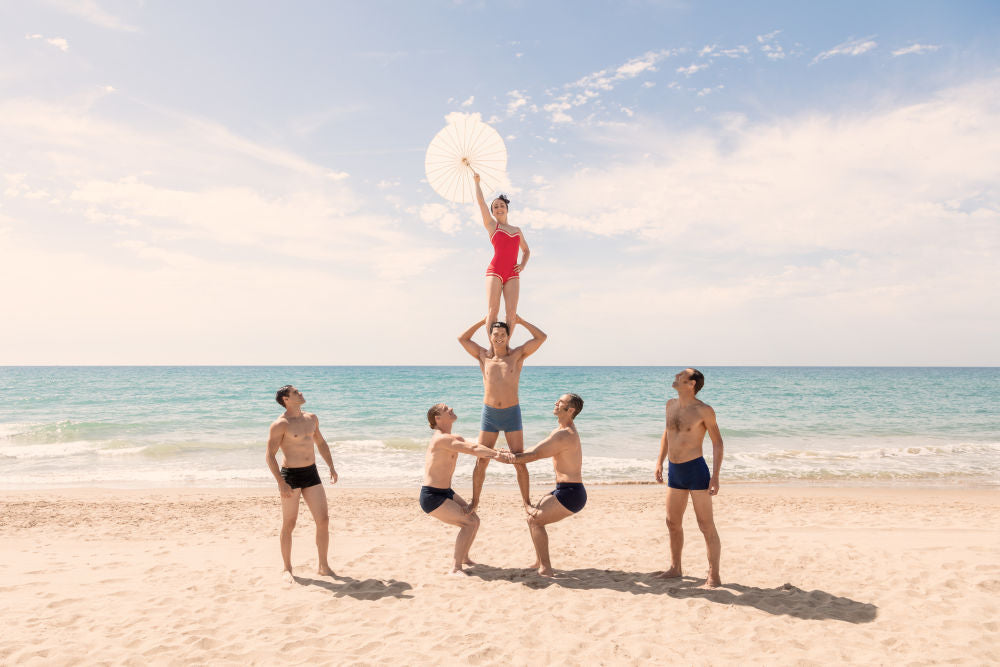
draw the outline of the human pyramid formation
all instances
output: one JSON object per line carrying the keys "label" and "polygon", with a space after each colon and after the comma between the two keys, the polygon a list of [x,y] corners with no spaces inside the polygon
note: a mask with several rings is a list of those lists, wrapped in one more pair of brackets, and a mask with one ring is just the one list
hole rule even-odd
{"label": "human pyramid formation", "polygon": [[[476,195],[485,227],[494,248],[494,257],[486,272],[487,314],[458,337],[463,348],[479,362],[485,387],[479,437],[474,443],[451,431],[458,417],[445,402],[430,407],[426,416],[433,434],[426,453],[424,481],[418,501],[424,512],[441,521],[459,527],[450,574],[465,574],[465,566],[475,565],[468,555],[481,523],[477,513],[489,460],[515,465],[517,481],[536,555],[535,569],[540,576],[553,577],[545,526],[582,511],[588,500],[582,477],[582,448],[575,422],[585,401],[575,393],[562,394],[555,402],[556,428],[543,440],[525,452],[518,392],[520,373],[525,359],[538,350],[548,337],[539,328],[517,315],[520,276],[531,253],[521,230],[508,224],[509,199],[502,194],[487,207],[478,174],[473,171]],[[690,496],[708,549],[709,570],[705,585],[720,586],[719,565],[721,546],[712,515],[712,497],[718,491],[723,445],[713,409],[695,397],[705,382],[702,373],[689,367],[676,374],[673,385],[679,396],[666,404],[666,422],[655,471],[656,481],[663,482],[662,463],[669,457],[667,519],[671,548],[671,565],[655,575],[665,578],[681,577],[682,518]],[[292,580],[291,539],[301,495],[315,518],[320,575],[333,575],[327,561],[329,536],[326,498],[315,462],[314,444],[329,467],[332,482],[338,481],[328,445],[319,430],[318,417],[300,410],[305,400],[299,390],[288,384],[277,391],[276,399],[287,411],[271,425],[266,461],[279,486],[282,498],[281,550],[286,574]],[[530,502],[527,463],[552,457],[557,487],[535,504]],[[466,501],[451,488],[459,453],[476,456],[471,503]],[[533,337],[519,347],[509,348],[511,333],[518,323]],[[706,432],[713,442],[713,470],[710,474],[701,449]],[[485,325],[491,346],[487,349],[472,340],[473,335]],[[508,449],[495,449],[500,431],[504,433]],[[497,319],[502,295],[506,310],[506,322]],[[279,468],[275,455],[279,449],[284,453],[286,466]]]}

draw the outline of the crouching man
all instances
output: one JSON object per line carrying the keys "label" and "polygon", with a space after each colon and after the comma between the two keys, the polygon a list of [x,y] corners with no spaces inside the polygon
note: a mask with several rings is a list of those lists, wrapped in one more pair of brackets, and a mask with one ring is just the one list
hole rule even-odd
{"label": "crouching man", "polygon": [[464,574],[463,565],[474,565],[469,556],[469,551],[474,540],[480,524],[479,516],[473,511],[469,511],[469,504],[450,488],[459,453],[469,454],[481,458],[489,458],[509,463],[513,463],[513,455],[508,452],[500,452],[480,444],[466,442],[462,437],[451,432],[457,417],[453,410],[443,402],[430,408],[427,414],[428,422],[434,433],[426,453],[424,484],[421,488],[419,503],[424,512],[437,519],[460,528],[454,548],[454,562],[449,574]]}
{"label": "crouching man", "polygon": [[575,418],[583,408],[583,399],[575,394],[565,394],[556,401],[553,413],[557,418],[558,426],[542,441],[527,451],[513,455],[513,463],[521,464],[545,458],[552,458],[557,482],[556,489],[543,497],[529,514],[527,521],[536,553],[536,563],[532,566],[542,576],[554,576],[549,556],[548,538],[545,526],[568,517],[582,510],[588,499],[582,480],[582,451],[580,438],[575,425]]}

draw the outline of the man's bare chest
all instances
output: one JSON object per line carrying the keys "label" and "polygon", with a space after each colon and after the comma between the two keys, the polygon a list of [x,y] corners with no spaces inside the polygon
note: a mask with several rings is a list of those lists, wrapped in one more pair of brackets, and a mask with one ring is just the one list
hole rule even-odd
{"label": "man's bare chest", "polygon": [[516,377],[519,371],[518,365],[514,362],[506,360],[486,360],[484,363],[484,374],[488,379],[497,380],[501,380]]}
{"label": "man's bare chest", "polygon": [[667,415],[667,426],[670,431],[679,433],[684,432],[690,432],[702,423],[702,419],[697,409],[683,409],[668,411]]}
{"label": "man's bare chest", "polygon": [[285,434],[285,439],[290,442],[302,442],[311,441],[311,437],[315,431],[314,424],[311,420],[301,420],[289,421]]}

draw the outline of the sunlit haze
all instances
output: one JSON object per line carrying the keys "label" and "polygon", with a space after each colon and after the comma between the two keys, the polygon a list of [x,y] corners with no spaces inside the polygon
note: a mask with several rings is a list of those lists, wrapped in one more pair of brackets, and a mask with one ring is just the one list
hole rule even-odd
{"label": "sunlit haze", "polygon": [[727,2],[171,2],[53,0],[0,3],[0,364],[470,364],[455,337],[485,313],[484,271],[493,253],[475,207],[446,202],[425,183],[424,151],[451,113],[478,114],[504,137],[508,154],[510,223],[522,227],[533,254],[521,280],[520,313],[550,335],[533,363],[550,365],[833,364],[870,365],[1000,365],[1000,316],[995,296],[1000,279],[1000,20],[997,3]]}

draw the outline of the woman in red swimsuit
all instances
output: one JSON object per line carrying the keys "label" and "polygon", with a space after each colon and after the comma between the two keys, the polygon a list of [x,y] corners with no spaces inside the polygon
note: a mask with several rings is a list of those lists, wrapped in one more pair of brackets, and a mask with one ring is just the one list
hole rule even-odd
{"label": "woman in red swimsuit", "polygon": [[[501,293],[505,304],[508,333],[512,334],[516,321],[516,315],[519,292],[519,274],[524,268],[530,255],[530,250],[520,229],[507,223],[509,200],[504,194],[494,200],[488,210],[480,185],[480,175],[474,172],[477,199],[480,207],[484,226],[490,237],[494,250],[494,256],[486,271],[486,285],[488,308],[486,320],[487,336],[491,330],[492,324],[498,320]],[[517,262],[519,249],[521,253],[521,262]]]}

